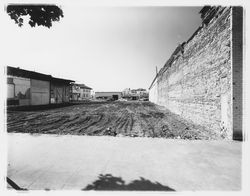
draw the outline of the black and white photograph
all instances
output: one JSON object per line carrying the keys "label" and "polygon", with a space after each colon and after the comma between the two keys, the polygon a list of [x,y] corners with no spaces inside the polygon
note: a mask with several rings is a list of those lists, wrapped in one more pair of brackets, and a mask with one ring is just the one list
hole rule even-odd
{"label": "black and white photograph", "polygon": [[123,1],[83,1],[77,0],[7,1],[2,4],[1,24],[3,33],[1,45],[3,51],[1,56],[2,82],[2,136],[3,156],[7,157],[1,164],[3,171],[1,179],[5,193],[14,193],[40,191],[44,193],[59,191],[72,191],[104,193],[147,193],[145,194],[215,191],[241,193],[247,188],[245,180],[248,172],[244,150],[247,143],[246,124],[246,65],[246,6],[240,1],[236,4],[197,2],[186,4],[161,3],[132,1],[127,4]]}

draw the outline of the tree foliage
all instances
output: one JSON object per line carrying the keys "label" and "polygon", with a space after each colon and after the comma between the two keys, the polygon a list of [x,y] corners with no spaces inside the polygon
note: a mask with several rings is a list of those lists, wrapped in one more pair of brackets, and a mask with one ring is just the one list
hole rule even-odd
{"label": "tree foliage", "polygon": [[31,27],[35,27],[36,25],[40,26],[41,25],[49,28],[52,26],[52,22],[55,21],[59,21],[61,16],[62,17],[63,17],[63,13],[62,9],[55,5],[16,5],[12,4],[7,6],[7,12],[8,14],[15,22],[20,27],[22,26],[24,21],[23,16],[29,15],[30,16],[29,23]]}

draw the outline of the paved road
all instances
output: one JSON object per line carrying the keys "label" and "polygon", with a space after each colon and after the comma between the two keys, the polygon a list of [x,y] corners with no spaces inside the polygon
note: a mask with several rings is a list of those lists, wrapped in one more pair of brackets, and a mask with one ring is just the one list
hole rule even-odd
{"label": "paved road", "polygon": [[120,190],[173,190],[177,191],[198,190],[237,190],[241,189],[241,143],[234,141],[221,141],[177,140],[158,138],[140,138],[97,136],[77,136],[67,135],[63,136],[49,135],[35,135],[16,133],[8,133],[8,177],[21,187],[31,189],[72,189],[103,190],[107,189]]}

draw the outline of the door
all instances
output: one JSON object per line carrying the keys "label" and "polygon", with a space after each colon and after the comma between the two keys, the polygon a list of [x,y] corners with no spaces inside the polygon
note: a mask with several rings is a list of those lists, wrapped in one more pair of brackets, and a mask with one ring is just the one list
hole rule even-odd
{"label": "door", "polygon": [[49,92],[50,87],[50,83],[47,81],[43,81],[39,80],[31,79],[31,105],[42,105],[49,104],[50,94],[50,90]]}

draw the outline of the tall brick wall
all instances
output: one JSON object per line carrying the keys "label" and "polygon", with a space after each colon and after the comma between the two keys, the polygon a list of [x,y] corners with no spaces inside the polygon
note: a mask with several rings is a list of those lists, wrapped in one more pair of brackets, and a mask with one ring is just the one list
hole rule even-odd
{"label": "tall brick wall", "polygon": [[157,84],[157,98],[154,98],[157,104],[164,106],[173,112],[180,115],[184,118],[202,126],[206,129],[213,130],[218,136],[218,138],[232,138],[232,99],[231,76],[232,72],[231,63],[231,36],[232,32],[231,25],[231,8],[226,8],[215,17],[206,25],[202,26],[193,37],[188,42],[184,44],[181,51],[173,55],[172,59],[160,70],[159,75],[156,80]]}

